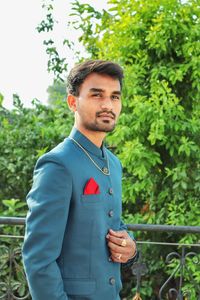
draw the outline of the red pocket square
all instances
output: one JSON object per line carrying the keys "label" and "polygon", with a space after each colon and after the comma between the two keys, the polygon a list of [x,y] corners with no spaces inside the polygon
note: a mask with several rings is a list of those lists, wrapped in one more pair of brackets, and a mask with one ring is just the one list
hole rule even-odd
{"label": "red pocket square", "polygon": [[93,178],[90,178],[87,182],[84,189],[84,193],[83,193],[84,195],[91,194],[100,194],[100,191],[99,186]]}

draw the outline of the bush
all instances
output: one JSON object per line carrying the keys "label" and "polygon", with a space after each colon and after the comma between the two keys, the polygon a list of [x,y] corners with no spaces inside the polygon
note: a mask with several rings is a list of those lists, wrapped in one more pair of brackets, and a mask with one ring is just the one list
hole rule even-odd
{"label": "bush", "polygon": [[15,108],[11,111],[7,110],[1,106],[0,109],[0,199],[7,199],[16,198],[24,200],[26,195],[32,184],[32,175],[34,166],[39,156],[51,149],[65,138],[71,129],[72,123],[72,116],[69,111],[66,103],[60,101],[56,104],[56,108],[43,105],[37,101],[33,101],[33,108],[25,108],[16,94],[14,98]]}

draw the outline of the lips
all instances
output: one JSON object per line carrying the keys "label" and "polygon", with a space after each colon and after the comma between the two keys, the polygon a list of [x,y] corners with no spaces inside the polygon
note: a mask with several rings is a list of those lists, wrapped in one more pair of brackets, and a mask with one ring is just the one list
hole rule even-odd
{"label": "lips", "polygon": [[115,119],[115,116],[112,114],[105,113],[101,113],[97,115],[99,117],[113,119]]}
{"label": "lips", "polygon": [[106,118],[113,119],[114,119],[113,116],[109,115],[105,115],[103,114],[98,117]]}

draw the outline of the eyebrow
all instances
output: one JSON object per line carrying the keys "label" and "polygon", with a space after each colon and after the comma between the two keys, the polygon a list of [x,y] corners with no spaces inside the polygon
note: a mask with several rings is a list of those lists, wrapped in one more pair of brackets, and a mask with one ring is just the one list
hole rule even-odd
{"label": "eyebrow", "polygon": [[[105,90],[98,88],[92,88],[88,91],[93,92],[105,92]],[[112,94],[114,94],[121,95],[121,91],[113,91]]]}

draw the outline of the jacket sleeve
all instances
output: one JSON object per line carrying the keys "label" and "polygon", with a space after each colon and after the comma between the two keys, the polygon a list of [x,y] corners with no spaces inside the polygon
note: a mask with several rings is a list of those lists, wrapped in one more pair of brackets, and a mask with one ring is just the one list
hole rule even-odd
{"label": "jacket sleeve", "polygon": [[127,226],[121,219],[120,227],[120,231],[124,230],[127,231],[130,237],[135,241],[135,239],[132,232],[128,232],[128,230]]}
{"label": "jacket sleeve", "polygon": [[23,248],[23,260],[26,274],[31,295],[33,300],[67,300],[68,298],[64,291],[62,278],[60,270],[58,266],[57,261],[60,255],[62,247],[62,243],[67,222],[72,189],[72,180],[64,167],[54,159],[49,159],[47,155],[38,160],[34,173],[33,186],[27,197],[27,202],[29,209],[26,221],[26,230]]}

